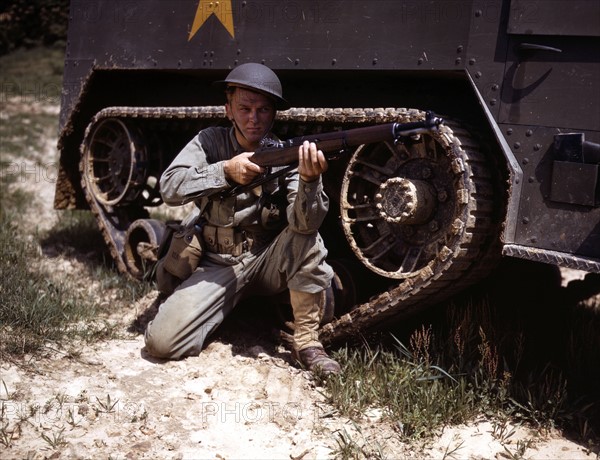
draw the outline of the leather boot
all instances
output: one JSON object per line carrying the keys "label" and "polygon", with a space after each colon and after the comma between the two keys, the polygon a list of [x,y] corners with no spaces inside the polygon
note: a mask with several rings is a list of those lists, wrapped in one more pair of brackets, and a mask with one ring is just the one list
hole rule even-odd
{"label": "leather boot", "polygon": [[318,334],[318,330],[325,301],[325,292],[323,291],[315,294],[292,290],[290,290],[290,297],[294,318],[294,334],[293,355],[296,361],[311,372],[319,372],[327,374],[336,374],[342,371],[339,364],[328,356],[319,340]]}
{"label": "leather boot", "polygon": [[301,366],[313,373],[321,373],[327,375],[341,373],[341,368],[338,362],[329,357],[322,346],[312,346],[294,352],[294,358]]}

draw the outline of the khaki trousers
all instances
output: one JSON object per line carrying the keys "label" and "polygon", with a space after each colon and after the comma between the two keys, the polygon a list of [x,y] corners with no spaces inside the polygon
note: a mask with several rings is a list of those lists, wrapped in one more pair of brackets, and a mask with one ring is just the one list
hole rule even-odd
{"label": "khaki trousers", "polygon": [[252,250],[238,257],[207,252],[199,266],[163,303],[153,321],[149,323],[145,335],[146,351],[156,357],[173,359],[199,354],[207,337],[218,327],[239,301],[253,295],[268,295],[280,293],[288,289],[310,293],[319,293],[330,285],[334,270],[325,262],[327,251],[319,234],[300,234],[286,228],[265,248]]}

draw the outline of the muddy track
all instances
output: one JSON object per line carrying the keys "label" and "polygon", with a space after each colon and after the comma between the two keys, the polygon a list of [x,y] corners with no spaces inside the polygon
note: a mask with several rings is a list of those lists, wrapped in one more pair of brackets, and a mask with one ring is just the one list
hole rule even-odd
{"label": "muddy track", "polygon": [[[448,174],[446,194],[452,199],[445,198],[447,211],[440,229],[433,229],[427,233],[427,243],[416,244],[420,261],[418,266],[391,276],[399,278],[397,283],[390,288],[373,296],[366,302],[360,303],[322,328],[321,339],[327,344],[353,335],[391,319],[399,319],[455,294],[478,278],[481,267],[488,264],[490,257],[484,255],[494,240],[497,229],[493,223],[494,200],[491,177],[486,159],[469,132],[453,121],[446,121],[439,130],[417,144],[406,148],[405,156],[420,160],[427,159]],[[136,219],[147,218],[147,211],[134,200],[124,206],[117,203],[99,201],[85,161],[94,129],[103,121],[112,119],[142,126],[151,123],[167,124],[173,130],[180,126],[194,123],[202,127],[223,122],[226,116],[222,106],[202,107],[109,107],[99,112],[87,127],[81,150],[80,170],[85,197],[96,218],[112,256],[121,272],[132,272],[124,255],[128,228]],[[293,108],[279,113],[277,119],[278,129],[289,135],[299,135],[305,130],[312,132],[346,129],[357,125],[395,122],[404,123],[423,119],[426,115],[422,111],[398,108]],[[351,205],[343,195],[335,198],[340,202],[343,226],[351,238],[353,219],[345,214],[348,207],[364,208],[364,205]],[[368,254],[363,255],[355,242],[349,242],[362,262],[371,263]],[[366,162],[355,154],[349,165],[349,170]],[[352,171],[346,173],[346,182],[351,181]],[[123,186],[123,194],[128,193],[128,183]],[[435,159],[427,158],[433,148]],[[392,241],[391,245],[405,242]]]}

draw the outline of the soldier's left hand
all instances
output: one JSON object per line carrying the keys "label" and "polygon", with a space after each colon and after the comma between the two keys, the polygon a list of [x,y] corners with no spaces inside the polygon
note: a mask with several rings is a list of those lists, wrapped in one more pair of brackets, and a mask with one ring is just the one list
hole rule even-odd
{"label": "soldier's left hand", "polygon": [[299,148],[299,154],[298,158],[299,160],[298,171],[302,180],[306,182],[311,182],[317,180],[319,176],[327,170],[328,164],[326,159],[322,151],[317,149],[316,144],[305,141]]}

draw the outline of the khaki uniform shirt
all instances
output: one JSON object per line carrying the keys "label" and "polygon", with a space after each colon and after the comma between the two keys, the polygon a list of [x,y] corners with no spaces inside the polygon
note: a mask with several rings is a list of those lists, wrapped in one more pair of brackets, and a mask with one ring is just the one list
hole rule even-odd
{"label": "khaki uniform shirt", "polygon": [[163,174],[160,181],[161,194],[165,203],[172,206],[182,205],[193,200],[198,208],[204,210],[203,214],[208,224],[215,226],[247,228],[253,232],[272,232],[265,224],[263,216],[264,196],[280,194],[287,199],[286,214],[288,224],[291,230],[305,234],[317,232],[328,210],[328,198],[324,192],[321,178],[309,184],[301,180],[296,169],[282,176],[262,185],[263,198],[255,190],[230,197],[220,197],[222,192],[237,184],[231,183],[226,179],[223,166],[225,161],[244,151],[237,141],[233,128],[212,127],[203,130],[182,150]]}

